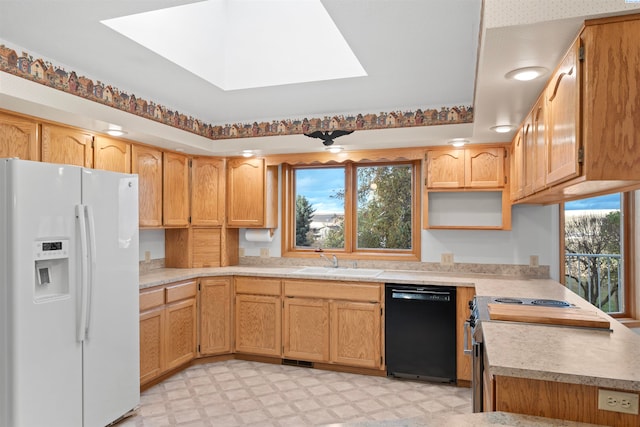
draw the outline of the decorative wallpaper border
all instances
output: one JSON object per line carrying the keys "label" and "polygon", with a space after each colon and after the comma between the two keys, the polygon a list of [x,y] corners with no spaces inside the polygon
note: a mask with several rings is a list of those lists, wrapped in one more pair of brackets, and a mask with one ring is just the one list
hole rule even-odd
{"label": "decorative wallpaper border", "polygon": [[270,122],[239,123],[220,125],[212,125],[190,116],[174,111],[163,105],[128,94],[100,81],[95,82],[91,79],[84,76],[78,76],[75,71],[68,71],[40,58],[35,58],[23,51],[20,57],[14,50],[0,43],[0,70],[71,94],[208,138],[213,140],[222,139],[289,135],[306,133],[318,130],[366,130],[467,123],[473,123],[473,106],[444,106],[439,109],[428,108],[411,111],[398,111],[374,113],[360,113],[345,115],[327,116],[320,118],[288,119],[274,120]]}

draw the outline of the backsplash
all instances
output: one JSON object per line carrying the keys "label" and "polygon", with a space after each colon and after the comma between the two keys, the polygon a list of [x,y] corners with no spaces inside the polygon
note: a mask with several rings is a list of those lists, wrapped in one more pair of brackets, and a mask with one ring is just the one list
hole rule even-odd
{"label": "backsplash", "polygon": [[[474,274],[509,276],[525,278],[534,278],[545,279],[550,278],[550,269],[548,265],[541,265],[537,267],[531,267],[527,265],[497,264],[455,263],[451,266],[444,266],[439,263],[423,262],[407,262],[372,260],[357,260],[357,268],[372,268],[388,270],[403,270],[433,272],[441,273]],[[267,258],[244,256],[239,258],[239,265],[244,266],[275,267],[318,266],[328,266],[327,262],[320,258]],[[339,267],[354,267],[354,260],[339,260]]]}

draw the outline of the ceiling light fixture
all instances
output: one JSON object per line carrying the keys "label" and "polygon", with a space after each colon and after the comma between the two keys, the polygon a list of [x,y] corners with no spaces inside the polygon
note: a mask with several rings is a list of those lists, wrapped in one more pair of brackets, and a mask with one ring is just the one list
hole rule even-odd
{"label": "ceiling light fixture", "polygon": [[243,150],[242,152],[242,156],[246,158],[252,157],[255,154],[253,150]]}
{"label": "ceiling light fixture", "polygon": [[469,140],[461,138],[457,138],[447,142],[454,147],[461,147],[470,142],[469,141]]}
{"label": "ceiling light fixture", "polygon": [[113,128],[108,128],[110,129],[105,129],[104,132],[111,136],[118,137],[118,136],[122,136],[127,134],[127,132],[121,129]]}
{"label": "ceiling light fixture", "polygon": [[344,149],[342,146],[334,145],[326,148],[325,149],[325,150],[330,152],[331,153],[336,154],[344,150]]}
{"label": "ceiling light fixture", "polygon": [[489,129],[498,133],[506,133],[511,132],[514,128],[514,126],[510,125],[497,125],[492,127]]}
{"label": "ceiling light fixture", "polygon": [[547,73],[548,69],[544,67],[534,66],[529,67],[525,67],[512,70],[505,74],[505,78],[510,79],[521,81],[528,81],[533,80]]}

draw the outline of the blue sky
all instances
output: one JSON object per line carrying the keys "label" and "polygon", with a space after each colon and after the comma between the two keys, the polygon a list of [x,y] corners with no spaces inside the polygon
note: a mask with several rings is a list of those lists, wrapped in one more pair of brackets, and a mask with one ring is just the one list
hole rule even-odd
{"label": "blue sky", "polygon": [[320,168],[318,169],[300,169],[296,170],[296,195],[303,195],[315,209],[315,213],[344,213],[344,205],[343,200],[330,197],[336,193],[336,191],[344,189],[344,168]]}
{"label": "blue sky", "polygon": [[601,196],[569,202],[565,203],[565,210],[576,210],[599,209],[613,209],[620,210],[620,194],[618,193],[613,194]]}

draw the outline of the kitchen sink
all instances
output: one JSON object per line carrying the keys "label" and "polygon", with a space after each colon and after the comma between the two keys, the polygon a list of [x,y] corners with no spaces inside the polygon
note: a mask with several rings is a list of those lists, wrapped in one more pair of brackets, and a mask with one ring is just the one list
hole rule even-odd
{"label": "kitchen sink", "polygon": [[368,277],[375,277],[382,273],[384,270],[377,269],[355,268],[342,268],[320,267],[306,267],[295,271],[296,274],[321,275],[332,276]]}

